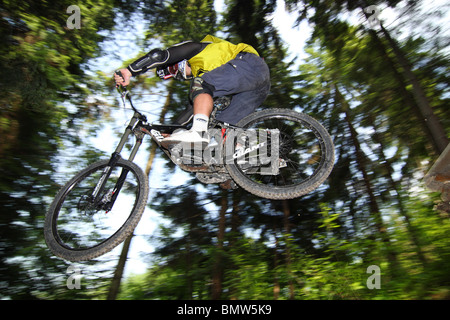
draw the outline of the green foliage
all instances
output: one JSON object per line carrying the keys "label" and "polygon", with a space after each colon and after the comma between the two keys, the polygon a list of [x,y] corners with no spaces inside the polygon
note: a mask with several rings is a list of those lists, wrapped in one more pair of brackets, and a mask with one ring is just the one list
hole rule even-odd
{"label": "green foliage", "polygon": [[[336,148],[336,165],[327,183],[309,195],[288,201],[271,201],[254,197],[241,190],[223,192],[215,185],[201,186],[193,179],[176,188],[152,189],[150,208],[162,215],[163,222],[148,240],[156,248],[148,257],[149,267],[147,273],[128,277],[122,281],[119,299],[414,299],[448,299],[450,295],[449,215],[433,209],[440,195],[426,191],[420,179],[436,157],[431,138],[425,133],[426,121],[418,111],[413,88],[404,77],[392,47],[380,33],[376,37],[362,26],[353,26],[342,20],[343,10],[361,10],[359,1],[285,1],[291,10],[299,10],[299,19],[307,19],[314,28],[314,34],[305,50],[308,55],[294,76],[288,72],[293,62],[286,62],[286,45],[271,22],[277,1],[230,0],[219,24],[213,1],[105,1],[79,3],[82,15],[82,29],[69,31],[66,27],[68,1],[48,2],[3,1],[0,10],[0,87],[0,202],[1,206],[0,297],[15,299],[105,299],[117,258],[114,254],[80,265],[84,275],[81,290],[69,290],[66,286],[68,264],[50,256],[42,237],[42,220],[49,202],[61,184],[79,168],[103,155],[88,142],[101,125],[100,118],[113,119],[114,108],[109,108],[111,66],[103,66],[101,70],[90,70],[92,60],[118,48],[101,45],[114,28],[119,33],[135,24],[143,25],[146,31],[137,51],[123,65],[154,46],[169,46],[188,39],[200,40],[207,34],[219,34],[234,42],[248,42],[256,48],[271,67],[272,91],[263,107],[291,107],[314,116],[331,132]],[[438,50],[427,50],[426,38],[408,37],[398,45],[407,58],[434,112],[448,134],[450,130],[448,102],[448,58]],[[133,82],[133,92],[142,100],[150,90],[163,90],[163,106],[158,115],[161,121],[176,117],[186,103],[187,83],[170,82],[163,84],[149,74]],[[379,266],[381,289],[371,289],[367,287],[370,266]],[[155,171],[158,177],[180,173],[170,164]],[[399,1],[375,1],[379,5],[395,6]],[[81,157],[63,156],[76,147]]]}
{"label": "green foliage", "polygon": [[160,40],[166,46],[170,46],[183,41],[190,40],[194,40],[199,41],[204,38],[207,34],[214,34],[216,31],[216,20],[217,16],[214,7],[214,1],[208,0],[182,0],[180,1],[162,1],[158,6],[151,8],[154,19],[149,21],[148,31],[146,36],[148,41]]}
{"label": "green foliage", "polygon": [[[66,22],[69,16],[65,10],[74,3],[70,1],[49,2],[45,1],[2,1],[0,9],[1,16],[0,27],[0,85],[2,89],[0,93],[0,202],[2,209],[0,228],[3,240],[0,252],[1,298],[28,299],[49,297],[45,292],[58,292],[56,282],[52,281],[52,274],[65,273],[66,265],[50,258],[43,239],[43,219],[49,203],[64,179],[58,175],[62,164],[70,164],[71,146],[84,144],[87,157],[76,162],[77,167],[86,164],[86,160],[98,159],[98,152],[89,146],[79,133],[86,120],[98,116],[98,109],[87,101],[92,92],[89,87],[91,80],[86,63],[101,54],[100,45],[105,36],[103,32],[113,29],[117,2],[107,1],[86,1],[79,5],[81,10],[81,29],[67,29]],[[68,158],[59,153],[70,149]]]}
{"label": "green foliage", "polygon": [[251,238],[243,237],[235,242],[231,248],[226,253],[229,263],[232,267],[226,270],[224,276],[226,280],[224,282],[224,290],[229,292],[227,299],[233,299],[260,300],[272,299],[273,295],[273,287],[272,278],[274,273],[271,269],[270,260],[270,252],[265,245]]}

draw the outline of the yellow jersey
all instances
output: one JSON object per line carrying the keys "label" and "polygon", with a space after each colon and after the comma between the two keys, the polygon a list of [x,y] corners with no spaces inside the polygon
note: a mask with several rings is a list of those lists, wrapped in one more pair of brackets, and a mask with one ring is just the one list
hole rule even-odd
{"label": "yellow jersey", "polygon": [[250,45],[242,43],[235,45],[225,40],[209,35],[208,35],[200,42],[209,43],[200,53],[188,60],[194,77],[200,76],[202,74],[212,70],[228,62],[236,57],[239,52],[247,52],[255,54],[259,56],[258,52]]}

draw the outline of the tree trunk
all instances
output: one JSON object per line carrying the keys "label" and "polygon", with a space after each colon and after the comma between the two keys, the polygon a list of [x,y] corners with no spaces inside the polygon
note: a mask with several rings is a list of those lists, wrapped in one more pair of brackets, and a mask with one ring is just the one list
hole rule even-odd
{"label": "tree trunk", "polygon": [[288,276],[289,296],[291,300],[295,299],[295,291],[293,279],[292,268],[291,246],[290,242],[291,238],[290,231],[290,224],[289,219],[290,215],[289,200],[282,200],[283,216],[283,220],[285,236],[286,254],[286,267]]}
{"label": "tree trunk", "polygon": [[274,289],[273,287],[274,300],[278,300],[281,289],[280,286],[278,274],[279,259],[278,255],[279,247],[279,242],[278,240],[276,222],[274,222],[273,229],[273,235],[275,239],[275,245],[273,257],[274,259],[274,271],[275,269],[274,278]]}
{"label": "tree trunk", "polygon": [[[412,86],[412,91],[416,104],[412,104],[412,107],[417,107],[427,128],[432,139],[430,141],[437,154],[441,154],[445,149],[449,142],[444,128],[438,117],[435,114],[428,100],[420,82],[412,70],[412,67],[396,40],[391,37],[389,32],[385,29],[381,22],[379,24],[382,33],[389,44],[397,60],[401,67],[403,76]],[[376,31],[372,30],[370,32],[372,37],[376,42],[382,51],[384,56],[389,57],[383,44]],[[369,19],[369,14],[363,10],[367,7],[365,1],[361,1],[361,8],[364,15]]]}
{"label": "tree trunk", "polygon": [[413,95],[416,101],[420,111],[433,137],[433,144],[440,154],[444,151],[449,142],[443,126],[434,112],[419,81],[414,73],[410,64],[406,57],[397,43],[390,35],[388,31],[384,28],[382,24],[380,23],[381,30],[391,47],[398,61],[402,67],[404,76],[413,87]]}
{"label": "tree trunk", "polygon": [[[229,240],[229,247],[232,251],[236,246],[237,241],[240,237],[239,232],[239,228],[241,224],[239,213],[240,208],[239,203],[243,193],[237,192],[232,192],[232,209],[230,222],[231,226],[231,230],[229,236],[228,234]],[[229,290],[229,300],[237,300],[239,293],[237,286],[234,282],[231,282]],[[235,270],[236,266],[234,262],[230,261],[230,265],[228,267],[229,270]]]}
{"label": "tree trunk", "polygon": [[225,231],[226,221],[226,212],[228,208],[228,201],[227,192],[224,190],[221,197],[221,207],[219,215],[217,240],[218,239],[216,259],[214,264],[212,284],[212,299],[217,300],[221,298],[222,290],[223,266],[223,255]]}
{"label": "tree trunk", "polygon": [[434,142],[433,136],[428,126],[426,119],[423,118],[418,106],[414,98],[410,92],[406,88],[407,84],[402,74],[398,71],[395,63],[391,57],[388,53],[385,45],[378,36],[376,32],[372,30],[370,33],[374,43],[381,54],[390,67],[390,71],[391,71],[398,84],[397,89],[403,100],[405,105],[410,107],[420,123],[426,135],[431,147],[437,155],[439,154],[439,150]]}
{"label": "tree trunk", "polygon": [[407,230],[410,236],[411,241],[414,245],[417,256],[421,263],[425,267],[427,263],[426,259],[419,242],[417,234],[418,233],[411,223],[409,215],[406,210],[404,206],[403,201],[400,190],[402,188],[397,186],[399,185],[393,180],[393,170],[390,161],[385,157],[383,149],[385,151],[384,140],[378,132],[375,123],[373,114],[369,115],[372,126],[375,130],[373,136],[374,142],[381,146],[378,150],[378,156],[385,169],[387,173],[386,176],[389,182],[390,188],[388,189],[395,191],[398,208],[400,215],[404,218]]}
{"label": "tree trunk", "polygon": [[345,120],[349,129],[352,143],[355,149],[357,167],[363,177],[364,184],[369,200],[368,202],[371,215],[374,217],[376,230],[378,231],[386,248],[387,254],[387,259],[392,267],[390,271],[395,273],[398,265],[397,261],[397,256],[393,249],[385,226],[384,225],[380,211],[366,167],[366,159],[360,145],[357,134],[352,122],[352,118],[350,114],[350,108],[347,102],[339,90],[337,85],[335,85],[336,103],[341,106],[345,116]]}
{"label": "tree trunk", "polygon": [[118,293],[119,293],[121,281],[126,262],[129,249],[133,234],[131,234],[124,242],[117,266],[110,286],[108,291],[107,300],[116,300]]}

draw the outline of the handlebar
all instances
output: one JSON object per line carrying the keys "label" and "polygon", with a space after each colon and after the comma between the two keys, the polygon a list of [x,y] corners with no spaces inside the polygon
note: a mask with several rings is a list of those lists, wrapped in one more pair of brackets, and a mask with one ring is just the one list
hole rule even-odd
{"label": "handlebar", "polygon": [[[132,101],[131,96],[127,88],[127,86],[119,85],[121,84],[116,84],[117,91],[119,92],[122,98],[125,107],[125,98],[129,101],[130,105],[133,110],[134,111],[140,115],[141,119],[145,122],[147,121],[147,119],[145,115],[144,115],[135,108]],[[116,70],[115,73],[115,74],[119,75],[123,80],[124,78],[120,70]]]}
{"label": "handlebar", "polygon": [[[137,113],[142,121],[147,122],[147,117],[140,112],[134,107],[133,102],[131,98],[130,92],[128,91],[127,86],[124,86],[120,84],[116,84],[117,91],[119,92],[122,98],[123,104],[125,108],[125,97],[128,101],[133,111]],[[116,70],[114,73],[121,77],[121,78],[125,80],[120,70]]]}

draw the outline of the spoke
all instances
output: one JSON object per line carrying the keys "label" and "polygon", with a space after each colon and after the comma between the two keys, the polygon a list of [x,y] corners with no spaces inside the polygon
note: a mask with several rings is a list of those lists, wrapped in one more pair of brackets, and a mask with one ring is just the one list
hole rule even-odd
{"label": "spoke", "polygon": [[122,167],[116,167],[107,181],[104,189],[100,191],[98,204],[94,204],[91,199],[91,195],[102,173],[103,168],[99,167],[94,171],[87,175],[80,181],[72,187],[65,197],[60,208],[57,220],[56,231],[63,246],[73,249],[86,249],[98,245],[107,240],[116,233],[128,218],[135,206],[139,193],[135,175],[129,172],[126,179],[131,180],[130,183],[126,182],[118,196],[114,205],[111,210],[107,211],[103,209],[111,200],[111,192],[116,184],[122,170]]}
{"label": "spoke", "polygon": [[275,119],[267,119],[254,123],[253,128],[265,130],[268,129],[279,129],[280,135],[279,156],[286,163],[286,167],[280,168],[278,176],[265,176],[261,178],[259,173],[247,174],[256,182],[276,186],[288,186],[300,183],[311,178],[320,167],[322,163],[322,149],[321,140],[317,135],[310,125],[302,121],[285,118],[277,118]]}

